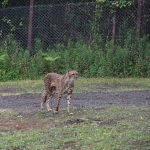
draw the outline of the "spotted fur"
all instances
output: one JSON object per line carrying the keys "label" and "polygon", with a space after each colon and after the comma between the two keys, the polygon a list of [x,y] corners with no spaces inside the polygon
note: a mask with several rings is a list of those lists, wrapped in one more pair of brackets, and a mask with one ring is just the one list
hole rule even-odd
{"label": "spotted fur", "polygon": [[78,72],[75,70],[68,72],[64,75],[62,75],[55,73],[48,73],[44,78],[44,91],[42,95],[41,105],[41,109],[45,108],[44,107],[44,103],[46,103],[47,109],[49,111],[53,110],[51,109],[49,104],[51,99],[55,93],[56,89],[58,89],[58,98],[56,107],[54,112],[56,113],[58,112],[60,100],[63,94],[67,94],[68,111],[69,115],[70,115],[74,114],[70,112],[70,103],[71,97],[74,87],[74,81],[77,80],[78,76]]}

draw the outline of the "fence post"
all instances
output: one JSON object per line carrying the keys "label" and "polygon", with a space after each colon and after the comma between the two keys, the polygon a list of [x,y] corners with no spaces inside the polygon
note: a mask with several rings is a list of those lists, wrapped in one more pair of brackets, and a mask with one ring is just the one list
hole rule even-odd
{"label": "fence post", "polygon": [[[116,15],[116,8],[114,8],[114,12],[113,21],[113,25],[112,34],[112,38],[113,44],[115,44],[116,34],[116,18],[117,20]],[[116,0],[113,1],[116,2]]]}
{"label": "fence post", "polygon": [[31,54],[31,50],[32,36],[32,28],[33,14],[33,8],[34,0],[30,0],[30,4],[29,13],[29,20],[28,33],[28,37],[27,48],[29,52],[29,54]]}
{"label": "fence post", "polygon": [[141,7],[142,3],[141,5],[142,0],[138,0],[138,4],[137,17],[137,31],[138,37],[140,37],[140,33],[141,23]]}

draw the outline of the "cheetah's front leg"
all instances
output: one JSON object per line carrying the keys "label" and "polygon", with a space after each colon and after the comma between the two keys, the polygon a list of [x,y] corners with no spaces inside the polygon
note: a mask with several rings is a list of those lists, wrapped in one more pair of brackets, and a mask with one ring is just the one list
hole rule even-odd
{"label": "cheetah's front leg", "polygon": [[71,93],[69,93],[67,97],[68,109],[68,113],[69,115],[73,115],[72,111],[71,113],[70,110],[70,105],[71,97]]}

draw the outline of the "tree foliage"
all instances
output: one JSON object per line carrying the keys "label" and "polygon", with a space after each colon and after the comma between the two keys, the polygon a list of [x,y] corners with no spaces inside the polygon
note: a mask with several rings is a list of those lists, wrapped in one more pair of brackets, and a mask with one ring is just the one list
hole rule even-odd
{"label": "tree foliage", "polygon": [[96,2],[101,3],[102,3],[106,2],[110,4],[110,6],[114,8],[115,7],[119,8],[131,6],[135,0],[96,0]]}
{"label": "tree foliage", "polygon": [[[37,5],[48,5],[59,4],[72,3],[76,3],[91,2],[95,2],[95,0],[34,0],[34,4]],[[2,0],[0,8],[13,7],[25,6],[29,6],[30,4],[30,0]]]}

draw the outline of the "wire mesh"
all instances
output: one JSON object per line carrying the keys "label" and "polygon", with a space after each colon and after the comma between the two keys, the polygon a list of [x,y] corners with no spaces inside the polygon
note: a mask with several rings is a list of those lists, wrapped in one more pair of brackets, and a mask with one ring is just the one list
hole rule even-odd
{"label": "wire mesh", "polygon": [[[89,43],[93,40],[94,36],[94,26],[99,29],[95,31],[100,35],[106,40],[111,39],[112,37],[113,20],[114,14],[108,6],[103,8],[101,11],[96,11],[98,10],[97,3],[92,2],[90,3],[74,3],[55,5],[44,5],[34,6],[33,16],[32,33],[32,49],[34,49],[36,40],[38,39],[42,42],[43,51],[53,48],[56,44],[61,43],[66,45],[69,40],[75,42],[79,40],[82,40]],[[0,42],[4,41],[9,35],[13,35],[13,37],[22,47],[27,48],[27,43],[29,19],[29,6],[22,7],[16,7],[10,8],[0,9]],[[116,38],[120,37],[123,39],[126,37],[126,33],[131,29],[136,29],[137,23],[137,12],[138,6],[136,2],[130,7],[125,7],[120,9],[116,8]],[[141,35],[150,35],[150,30],[149,26],[150,22],[150,3],[147,3],[147,0],[142,3],[141,26]],[[100,13],[100,16],[97,14]]]}

